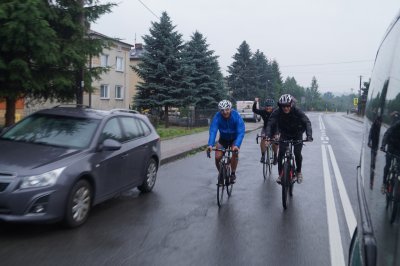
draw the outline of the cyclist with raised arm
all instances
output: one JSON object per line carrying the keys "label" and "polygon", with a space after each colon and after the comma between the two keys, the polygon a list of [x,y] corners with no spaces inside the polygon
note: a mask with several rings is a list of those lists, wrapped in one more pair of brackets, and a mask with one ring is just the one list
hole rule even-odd
{"label": "cyclist with raised arm", "polygon": [[[278,104],[279,108],[272,113],[266,128],[267,139],[272,139],[272,138],[277,126],[280,134],[280,140],[302,140],[303,134],[305,132],[307,137],[307,141],[312,141],[312,127],[309,119],[302,110],[301,110],[294,105],[294,98],[289,94],[284,94],[279,99]],[[294,152],[296,164],[296,175],[299,184],[303,181],[302,168],[302,154],[301,154],[303,143],[294,144]],[[282,176],[282,160],[284,156],[287,144],[288,143],[279,143],[278,162],[278,169],[279,175],[276,181],[280,184]]]}
{"label": "cyclist with raised arm", "polygon": [[[240,148],[245,132],[245,127],[244,122],[240,115],[237,111],[232,109],[232,103],[227,100],[222,100],[218,105],[219,112],[215,114],[210,126],[209,133],[208,147],[207,150],[208,154],[212,151],[218,131],[219,131],[219,139],[215,146],[219,149],[224,148],[226,149],[230,146],[233,151],[237,151],[232,155],[231,166],[231,177],[230,179],[231,183],[235,183],[236,179],[236,170],[238,163],[238,152]],[[219,163],[222,157],[223,153],[220,151],[215,151],[215,164],[219,172]]]}
{"label": "cyclist with raised arm", "polygon": [[[259,102],[259,98],[256,98],[252,107],[252,111],[256,114],[260,115],[262,118],[264,123],[261,132],[261,136],[264,137],[266,136],[265,132],[269,118],[272,113],[274,108],[275,102],[273,99],[267,98],[264,103],[264,108],[262,109],[258,109],[257,106],[257,102]],[[266,138],[263,138],[260,143],[261,155],[260,163],[261,162],[262,164],[265,160],[265,154],[267,147],[268,142],[267,142]],[[277,162],[277,152],[278,146],[274,144],[273,145],[274,160],[273,164],[275,165]]]}

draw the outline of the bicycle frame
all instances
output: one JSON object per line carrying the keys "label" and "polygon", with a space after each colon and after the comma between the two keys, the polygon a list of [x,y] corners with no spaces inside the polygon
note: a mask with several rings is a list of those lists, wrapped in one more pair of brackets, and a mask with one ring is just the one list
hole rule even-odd
{"label": "bicycle frame", "polygon": [[[231,169],[231,161],[232,155],[233,153],[237,153],[237,151],[233,151],[229,146],[228,149],[213,148],[212,150],[215,151],[219,151],[223,153],[221,159],[219,163],[219,172],[217,186],[217,198],[218,206],[221,207],[223,197],[223,193],[225,186],[229,198],[231,196],[233,185],[230,181]],[[208,154],[208,157],[210,157],[210,154]]]}
{"label": "bicycle frame", "polygon": [[[264,144],[266,144],[265,151],[265,159],[263,163],[263,173],[264,181],[265,181],[267,177],[271,175],[272,166],[273,162],[273,153],[274,155],[273,143],[271,142],[268,143],[268,145],[265,141]],[[262,140],[266,140],[266,137],[261,135],[257,135],[256,140],[257,144],[259,144],[258,138],[262,138]]]}
{"label": "bicycle frame", "polygon": [[281,181],[282,191],[282,200],[283,208],[286,209],[288,200],[287,201],[287,197],[288,193],[292,197],[293,186],[296,181],[296,176],[295,172],[296,166],[294,152],[294,145],[303,145],[304,140],[278,140],[274,143],[282,143],[287,144],[285,151],[285,154],[282,160],[282,177]]}
{"label": "bicycle frame", "polygon": [[390,206],[391,208],[390,222],[391,224],[396,220],[398,209],[400,206],[400,169],[399,158],[395,155],[390,153],[391,157],[392,155],[391,162],[386,182],[386,206],[387,210]]}

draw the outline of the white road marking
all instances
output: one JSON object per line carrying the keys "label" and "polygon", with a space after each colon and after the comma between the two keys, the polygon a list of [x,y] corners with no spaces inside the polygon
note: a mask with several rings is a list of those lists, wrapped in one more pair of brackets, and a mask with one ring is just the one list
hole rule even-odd
{"label": "white road marking", "polygon": [[350,201],[344,185],[343,179],[340,171],[334,154],[331,145],[327,145],[328,148],[332,165],[333,166],[334,174],[338,188],[345,216],[349,232],[350,238],[351,238],[355,228],[356,228],[357,224],[357,223],[353,209],[350,203]]}
{"label": "white road marking", "polygon": [[[338,164],[334,153],[332,147],[329,143],[329,138],[326,133],[326,129],[321,114],[319,117],[319,122],[321,134],[323,166],[327,212],[329,236],[329,240],[331,252],[331,265],[345,265],[344,255],[341,238],[339,223],[339,218],[337,214],[337,210],[333,193],[332,180],[329,165],[329,160],[332,166],[333,171],[340,197],[340,201],[343,208],[348,229],[350,238],[352,237],[352,234],[357,225],[357,223],[353,209],[348,196]],[[356,146],[347,138],[353,148]],[[329,153],[329,159],[328,156],[328,151]]]}
{"label": "white road marking", "polygon": [[327,156],[326,145],[321,145],[322,156],[324,177],[325,192],[327,212],[327,216],[329,236],[330,254],[331,261],[331,265],[336,266],[341,265],[345,266],[345,261],[344,257],[342,244],[337,212],[336,213],[336,209],[331,180],[328,161]]}

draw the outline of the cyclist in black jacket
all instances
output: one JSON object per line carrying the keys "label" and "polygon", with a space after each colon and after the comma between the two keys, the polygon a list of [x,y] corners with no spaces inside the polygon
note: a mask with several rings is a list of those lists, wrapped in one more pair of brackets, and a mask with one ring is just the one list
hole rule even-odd
{"label": "cyclist in black jacket", "polygon": [[[313,140],[311,122],[304,112],[294,106],[294,98],[289,94],[285,94],[280,97],[278,104],[279,108],[272,113],[267,124],[266,133],[268,139],[271,139],[277,126],[279,130],[281,140],[301,140],[304,132],[306,133],[308,142]],[[302,162],[302,157],[301,152],[303,144],[299,142],[299,144],[294,145],[294,152],[296,164],[296,172],[298,183],[302,183],[303,177],[301,172]],[[279,145],[278,162],[278,169],[279,175],[276,182],[280,183],[282,176],[282,160],[284,156],[285,150],[287,144],[282,143]]]}
{"label": "cyclist in black jacket", "polygon": [[[257,102],[259,102],[259,98],[255,98],[255,99],[254,103],[252,107],[252,111],[256,114],[260,115],[262,118],[264,123],[261,132],[261,136],[266,137],[265,131],[267,126],[268,120],[274,109],[275,103],[276,102],[272,99],[267,98],[264,103],[264,108],[262,109],[258,109],[257,106]],[[262,139],[260,143],[261,155],[260,163],[261,162],[262,164],[265,160],[265,154],[267,147],[267,143],[266,139]],[[273,147],[274,156],[274,160],[273,164],[275,165],[277,162],[277,152],[278,146],[274,144]]]}
{"label": "cyclist in black jacket", "polygon": [[381,193],[385,193],[385,186],[387,178],[391,164],[392,158],[400,158],[400,116],[399,112],[395,111],[390,114],[392,120],[391,125],[386,131],[383,136],[380,150],[386,151],[386,163],[384,168],[383,179],[383,183],[381,189]]}

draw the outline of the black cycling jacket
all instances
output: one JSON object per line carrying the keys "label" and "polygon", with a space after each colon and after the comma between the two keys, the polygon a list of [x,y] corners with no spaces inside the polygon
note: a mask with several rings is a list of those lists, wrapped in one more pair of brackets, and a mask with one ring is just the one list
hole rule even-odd
{"label": "black cycling jacket", "polygon": [[385,132],[383,137],[381,146],[384,147],[388,144],[387,150],[388,152],[393,153],[397,155],[400,155],[400,137],[399,139],[400,133],[400,121],[397,121],[391,126]]}
{"label": "black cycling jacket", "polygon": [[252,109],[252,111],[256,114],[260,115],[262,118],[264,123],[263,127],[266,128],[269,118],[272,113],[273,112],[269,113],[264,109],[259,109],[255,108],[257,107],[257,103],[256,100],[253,104]]}
{"label": "black cycling jacket", "polygon": [[282,138],[287,139],[293,138],[294,139],[298,139],[305,131],[307,137],[312,137],[312,128],[311,123],[309,119],[303,111],[293,106],[288,114],[284,113],[281,108],[277,108],[271,115],[267,124],[266,131],[266,136],[272,139],[272,133],[276,131],[277,126]]}

